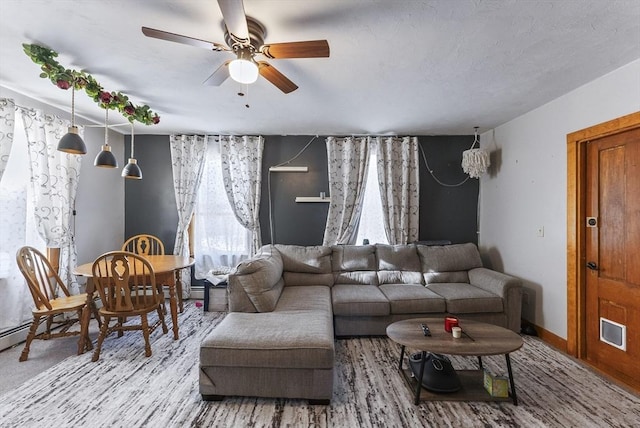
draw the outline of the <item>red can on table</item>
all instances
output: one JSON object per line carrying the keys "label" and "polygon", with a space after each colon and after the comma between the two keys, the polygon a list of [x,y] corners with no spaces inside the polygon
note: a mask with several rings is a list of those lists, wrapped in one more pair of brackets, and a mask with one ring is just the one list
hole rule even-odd
{"label": "red can on table", "polygon": [[444,328],[446,332],[450,332],[452,331],[452,327],[458,326],[458,319],[455,317],[445,317],[444,322]]}

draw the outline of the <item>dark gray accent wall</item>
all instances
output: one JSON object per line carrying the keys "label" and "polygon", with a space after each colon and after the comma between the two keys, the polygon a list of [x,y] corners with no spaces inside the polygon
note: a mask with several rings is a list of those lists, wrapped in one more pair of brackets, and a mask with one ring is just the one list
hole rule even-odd
{"label": "dark gray accent wall", "polygon": [[[262,192],[260,218],[263,243],[271,243],[305,245],[321,245],[323,238],[329,203],[295,203],[296,196],[319,196],[320,192],[325,192],[328,196],[327,156],[325,138],[310,136],[266,136],[263,155]],[[310,169],[307,173],[287,172],[269,172],[269,167],[279,165],[291,159],[299,153],[310,142],[309,147],[287,166],[306,166]],[[269,200],[271,204],[271,223],[269,213]],[[273,224],[272,234],[269,228]],[[269,180],[271,185],[269,190]]]}
{"label": "dark gray accent wall", "polygon": [[[306,245],[321,245],[329,203],[295,203],[295,196],[318,196],[323,191],[328,194],[327,159],[325,137],[303,136],[265,136],[262,171],[262,190],[260,220],[263,243],[271,243],[272,232],[275,243]],[[143,174],[143,180],[125,180],[125,237],[145,232],[158,236],[163,240],[168,253],[172,253],[178,219],[174,194],[169,143],[169,136],[141,135],[135,137],[135,154]],[[446,187],[437,183],[427,169],[421,153],[420,166],[420,240],[449,240],[455,243],[466,242],[477,242],[477,207],[479,186],[477,179],[469,179],[459,187]],[[462,152],[470,147],[474,136],[420,136],[419,141],[434,175],[441,181],[447,184],[459,183],[467,177],[461,169]],[[288,166],[308,166],[309,173],[297,173],[269,172],[269,167],[278,165],[294,157],[312,139],[310,146]],[[126,137],[125,154],[128,159],[130,151],[130,138]]]}
{"label": "dark gray accent wall", "polygon": [[[142,180],[125,179],[125,239],[138,234],[150,234],[159,237],[163,242],[167,254],[173,254],[178,217],[174,192],[169,136],[147,135],[135,135],[134,140],[134,153],[143,175]],[[131,152],[130,136],[125,136],[125,157],[128,161]]]}
{"label": "dark gray accent wall", "polygon": [[[420,178],[420,240],[449,240],[454,243],[473,242],[477,244],[477,215],[479,184],[478,179],[469,178],[463,171],[461,166],[462,152],[469,149],[473,141],[474,136],[420,136],[419,142],[433,175],[428,171],[421,153]],[[468,178],[464,184],[454,187],[444,186],[436,181],[433,176],[443,183],[449,185],[458,184]]]}

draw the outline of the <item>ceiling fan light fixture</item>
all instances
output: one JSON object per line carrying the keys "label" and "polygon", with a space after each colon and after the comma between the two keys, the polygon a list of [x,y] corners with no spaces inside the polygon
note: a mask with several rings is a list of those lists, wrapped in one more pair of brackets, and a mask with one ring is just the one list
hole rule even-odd
{"label": "ceiling fan light fixture", "polygon": [[242,84],[252,84],[257,80],[259,73],[258,66],[253,59],[249,49],[240,49],[237,54],[237,58],[229,63],[229,73],[232,79]]}

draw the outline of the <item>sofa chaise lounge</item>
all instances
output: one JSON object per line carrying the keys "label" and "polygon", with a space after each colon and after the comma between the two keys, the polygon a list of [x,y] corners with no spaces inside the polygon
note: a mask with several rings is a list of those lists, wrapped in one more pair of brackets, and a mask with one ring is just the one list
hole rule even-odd
{"label": "sofa chaise lounge", "polygon": [[410,245],[352,245],[320,246],[266,245],[251,259],[242,262],[229,274],[228,285],[229,314],[203,341],[200,350],[200,392],[204,400],[219,400],[227,396],[279,397],[308,399],[312,402],[328,403],[332,397],[334,370],[334,338],[367,335],[385,335],[386,327],[393,322],[409,318],[450,315],[496,324],[518,332],[520,327],[522,285],[519,279],[483,267],[479,252],[475,243],[440,246]]}

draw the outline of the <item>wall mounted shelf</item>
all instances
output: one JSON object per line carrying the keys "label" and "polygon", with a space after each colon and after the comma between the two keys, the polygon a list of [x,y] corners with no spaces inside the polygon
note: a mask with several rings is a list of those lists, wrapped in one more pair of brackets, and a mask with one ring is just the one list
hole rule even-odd
{"label": "wall mounted shelf", "polygon": [[269,168],[270,173],[271,172],[308,172],[308,167],[306,166],[274,166]]}
{"label": "wall mounted shelf", "polygon": [[295,198],[295,202],[300,203],[314,203],[323,202],[327,203],[331,202],[329,197],[309,196],[300,196]]}

